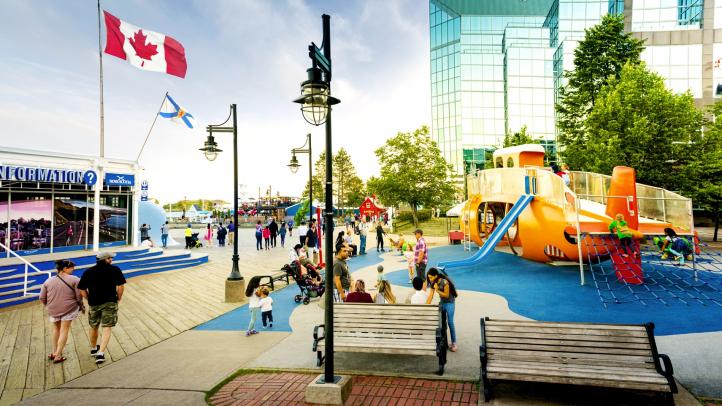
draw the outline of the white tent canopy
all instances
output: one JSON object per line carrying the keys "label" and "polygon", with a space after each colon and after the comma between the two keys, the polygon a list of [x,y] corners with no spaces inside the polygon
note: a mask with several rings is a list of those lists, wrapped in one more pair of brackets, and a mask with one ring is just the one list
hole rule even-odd
{"label": "white tent canopy", "polygon": [[452,208],[446,212],[446,216],[449,217],[460,217],[463,209],[466,204],[466,200],[465,202],[460,203]]}

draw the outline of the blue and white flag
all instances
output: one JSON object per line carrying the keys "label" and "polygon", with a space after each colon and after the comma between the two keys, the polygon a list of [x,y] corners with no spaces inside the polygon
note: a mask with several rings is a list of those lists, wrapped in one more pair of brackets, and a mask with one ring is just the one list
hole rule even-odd
{"label": "blue and white flag", "polygon": [[192,129],[196,124],[194,117],[174,101],[170,96],[171,95],[166,94],[166,98],[159,114],[161,117],[168,118],[177,123],[183,122],[187,127]]}

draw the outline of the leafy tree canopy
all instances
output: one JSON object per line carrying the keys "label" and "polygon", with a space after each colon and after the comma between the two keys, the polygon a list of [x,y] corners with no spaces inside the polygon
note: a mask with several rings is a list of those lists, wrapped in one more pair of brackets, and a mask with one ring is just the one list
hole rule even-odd
{"label": "leafy tree canopy", "polygon": [[415,225],[418,225],[417,211],[420,206],[431,207],[439,206],[453,199],[457,189],[451,181],[452,166],[445,161],[436,143],[429,136],[429,130],[427,126],[423,126],[412,133],[398,133],[395,137],[388,139],[384,145],[374,152],[378,158],[381,169],[379,177],[372,177],[367,183],[369,191],[378,195],[382,203],[388,206],[397,206],[404,203],[408,204],[411,208]]}
{"label": "leafy tree canopy", "polygon": [[586,158],[580,151],[587,140],[588,134],[585,130],[585,120],[600,92],[610,79],[619,79],[623,66],[627,63],[636,64],[640,63],[640,55],[644,48],[643,42],[632,37],[630,33],[625,33],[624,28],[623,16],[609,14],[604,16],[600,24],[586,30],[584,40],[580,42],[574,52],[574,70],[565,72],[564,76],[568,83],[559,90],[559,102],[556,107],[560,143],[563,147],[564,160],[574,168],[582,168]]}
{"label": "leafy tree canopy", "polygon": [[704,121],[702,112],[695,108],[693,96],[689,93],[675,94],[665,87],[664,80],[657,74],[647,70],[644,64],[628,64],[623,67],[619,79],[612,78],[607,86],[602,89],[585,123],[588,140],[583,147],[584,165],[581,169],[610,174],[615,166],[622,165],[636,168],[638,182],[674,190],[685,190],[689,179],[683,176],[680,169],[697,159],[691,143],[700,143]]}

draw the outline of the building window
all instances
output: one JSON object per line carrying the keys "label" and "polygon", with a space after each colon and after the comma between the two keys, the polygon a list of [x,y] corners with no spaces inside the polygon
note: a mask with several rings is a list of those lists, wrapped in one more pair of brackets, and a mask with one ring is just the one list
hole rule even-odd
{"label": "building window", "polygon": [[678,24],[681,25],[700,24],[702,20],[703,4],[703,0],[679,0],[678,11]]}
{"label": "building window", "polygon": [[497,157],[495,167],[498,168],[503,168],[503,158],[501,157]]}
{"label": "building window", "polygon": [[624,10],[624,0],[609,0],[608,5],[608,10],[609,14],[623,14]]}
{"label": "building window", "polygon": [[514,162],[512,158],[510,156],[507,160],[507,168],[513,168],[514,166]]}

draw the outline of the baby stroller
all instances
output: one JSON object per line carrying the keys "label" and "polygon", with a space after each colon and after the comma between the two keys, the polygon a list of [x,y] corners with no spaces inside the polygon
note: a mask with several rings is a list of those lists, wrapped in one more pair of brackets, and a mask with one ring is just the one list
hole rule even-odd
{"label": "baby stroller", "polygon": [[192,233],[191,240],[191,248],[199,248],[203,246],[198,237],[199,233]]}
{"label": "baby stroller", "polygon": [[300,294],[294,297],[294,301],[298,303],[302,301],[306,305],[310,303],[311,298],[322,297],[325,291],[324,281],[313,267],[307,267],[308,273],[302,277],[298,261],[294,261],[293,263],[284,265],[282,269],[290,276],[291,276],[298,286],[300,290]]}

